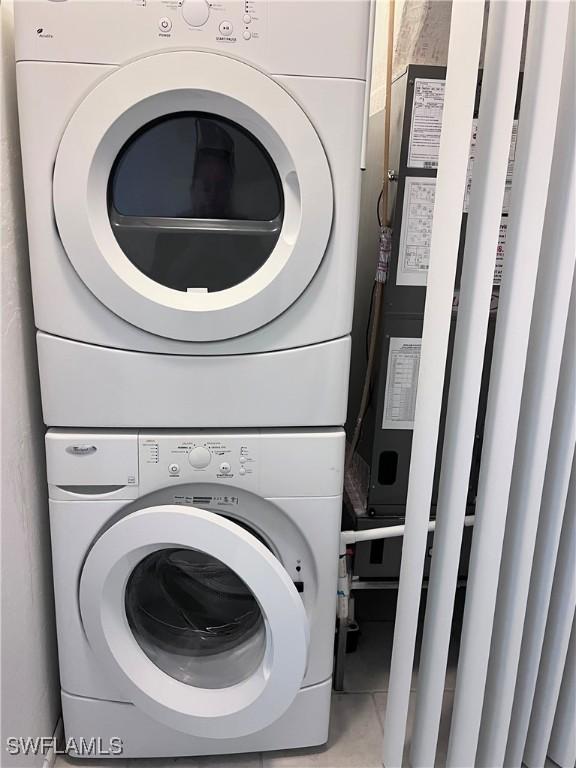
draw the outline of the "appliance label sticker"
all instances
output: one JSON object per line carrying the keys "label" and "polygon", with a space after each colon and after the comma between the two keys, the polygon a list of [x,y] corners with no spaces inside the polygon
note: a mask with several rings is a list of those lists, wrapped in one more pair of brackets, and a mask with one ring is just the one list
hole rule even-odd
{"label": "appliance label sticker", "polygon": [[[445,91],[445,80],[420,78],[415,78],[414,86],[407,166],[415,168],[438,169],[439,150]],[[514,119],[513,123],[503,206],[503,213],[508,214],[518,129],[518,120]],[[468,212],[472,174],[476,150],[478,118],[473,118],[466,188],[463,207],[464,214]]]}
{"label": "appliance label sticker", "polygon": [[406,177],[405,182],[397,275],[396,280],[397,285],[425,286],[427,281],[427,272],[429,263],[436,180],[432,178],[418,177]]}
{"label": "appliance label sticker", "polygon": [[504,259],[504,252],[507,233],[508,217],[504,215],[501,219],[498,242],[495,268],[494,275],[494,285],[501,285]]}
{"label": "appliance label sticker", "polygon": [[[434,178],[406,177],[405,184],[396,285],[426,286],[429,263],[436,181]],[[496,257],[494,277],[494,285],[500,285],[501,281],[507,230],[508,215],[504,215],[501,220]]]}
{"label": "appliance label sticker", "polygon": [[384,401],[382,429],[413,429],[421,349],[421,338],[409,338],[391,337],[389,343],[387,374]]}
{"label": "appliance label sticker", "polygon": [[408,167],[433,169],[437,168],[444,101],[445,81],[436,79],[416,78],[414,82],[414,94],[413,99],[407,163]]}
{"label": "appliance label sticker", "polygon": [[[514,120],[512,130],[504,195],[502,212],[507,215],[509,211],[510,198],[514,165],[516,150],[518,127],[518,120]],[[472,132],[467,173],[466,185],[463,209],[463,213],[468,213],[469,209],[471,183],[476,151],[478,119],[474,118],[472,125]]]}

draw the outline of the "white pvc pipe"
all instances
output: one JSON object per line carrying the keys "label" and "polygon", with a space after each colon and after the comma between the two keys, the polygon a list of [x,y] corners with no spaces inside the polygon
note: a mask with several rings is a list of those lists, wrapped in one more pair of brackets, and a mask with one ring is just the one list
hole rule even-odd
{"label": "white pvc pipe", "polygon": [[347,566],[347,562],[346,541],[342,534],[340,538],[339,549],[338,578],[337,593],[337,615],[342,624],[348,619],[349,611],[350,587],[350,581]]}
{"label": "white pvc pipe", "polygon": [[[380,527],[359,531],[352,530],[340,532],[341,541],[345,544],[350,544],[381,539],[396,538],[404,536],[405,530],[405,525],[399,525],[395,526]],[[470,526],[474,525],[475,515],[470,515],[465,517],[463,522],[465,526]],[[428,532],[435,531],[437,523],[434,519],[428,522]]]}
{"label": "white pvc pipe", "polygon": [[526,61],[509,219],[509,225],[490,380],[476,511],[476,524],[473,538],[447,765],[451,768],[476,765],[476,754],[492,634],[502,548],[520,408],[533,302],[552,158],[568,12],[568,3],[543,1],[531,4]]}
{"label": "white pvc pipe", "polygon": [[364,106],[361,148],[360,165],[361,170],[365,170],[367,165],[367,146],[370,110],[370,105],[373,59],[376,11],[376,0],[370,0],[369,15],[369,21],[367,45],[367,55],[365,81]]}
{"label": "white pvc pipe", "polygon": [[427,768],[434,765],[445,683],[445,679],[462,538],[462,526],[465,513],[485,350],[495,263],[501,220],[517,89],[524,26],[525,2],[502,1],[490,6],[473,178],[470,198],[447,412],[437,510],[437,522],[430,575],[418,679],[416,712],[412,738],[411,761],[412,768]]}
{"label": "white pvc pipe", "polygon": [[406,508],[406,517],[389,687],[384,732],[383,760],[386,768],[397,768],[402,763],[428,528],[451,316],[453,292],[459,246],[461,219],[454,211],[461,211],[464,196],[484,13],[484,0],[452,3],[449,50],[433,220],[421,354]]}

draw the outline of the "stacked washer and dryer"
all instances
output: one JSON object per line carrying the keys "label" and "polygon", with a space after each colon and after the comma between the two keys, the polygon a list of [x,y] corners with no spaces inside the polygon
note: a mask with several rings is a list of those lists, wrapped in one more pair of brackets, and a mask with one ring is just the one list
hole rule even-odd
{"label": "stacked washer and dryer", "polygon": [[226,0],[208,3],[204,0],[19,0],[16,5],[17,82],[33,293],[46,445],[63,713],[66,736],[80,757],[120,738],[124,757],[216,754],[310,746],[326,742],[328,732],[346,412],[362,150],[366,130],[373,6],[368,0]]}

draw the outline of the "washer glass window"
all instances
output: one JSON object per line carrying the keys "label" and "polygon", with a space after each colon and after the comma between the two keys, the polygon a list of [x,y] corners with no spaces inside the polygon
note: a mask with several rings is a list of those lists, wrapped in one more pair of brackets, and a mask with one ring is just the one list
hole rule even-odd
{"label": "washer glass window", "polygon": [[108,188],[108,211],[115,237],[126,256],[137,268],[153,280],[172,289],[185,292],[214,292],[227,289],[244,281],[262,267],[274,249],[282,227],[284,203],[281,181],[270,155],[256,138],[234,122],[212,114],[195,112],[179,112],[164,116],[147,124],[131,137],[122,148],[111,171]]}
{"label": "washer glass window", "polygon": [[203,688],[225,688],[241,682],[255,673],[262,663],[266,648],[266,625],[257,600],[243,581],[227,566],[217,559],[197,550],[173,548],[158,550],[144,558],[134,569],[126,586],[125,605],[128,622],[138,643],[147,656],[168,675],[190,685]]}

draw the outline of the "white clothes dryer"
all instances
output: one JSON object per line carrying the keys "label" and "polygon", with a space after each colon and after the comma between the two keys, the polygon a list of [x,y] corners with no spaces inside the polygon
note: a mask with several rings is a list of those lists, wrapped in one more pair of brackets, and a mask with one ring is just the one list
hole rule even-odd
{"label": "white clothes dryer", "polygon": [[17,82],[34,303],[45,423],[63,427],[216,427],[338,425],[345,421],[356,254],[362,141],[365,136],[373,9],[369,0],[257,0],[208,3],[204,0],[112,0],[108,2],[16,0]]}
{"label": "white clothes dryer", "polygon": [[330,703],[342,486],[344,434],[339,428],[305,432],[252,430],[229,432],[79,431],[49,430],[46,438],[55,598],[64,724],[68,748],[79,756],[96,747],[112,756],[144,757],[233,753],[318,745],[327,740]]}

